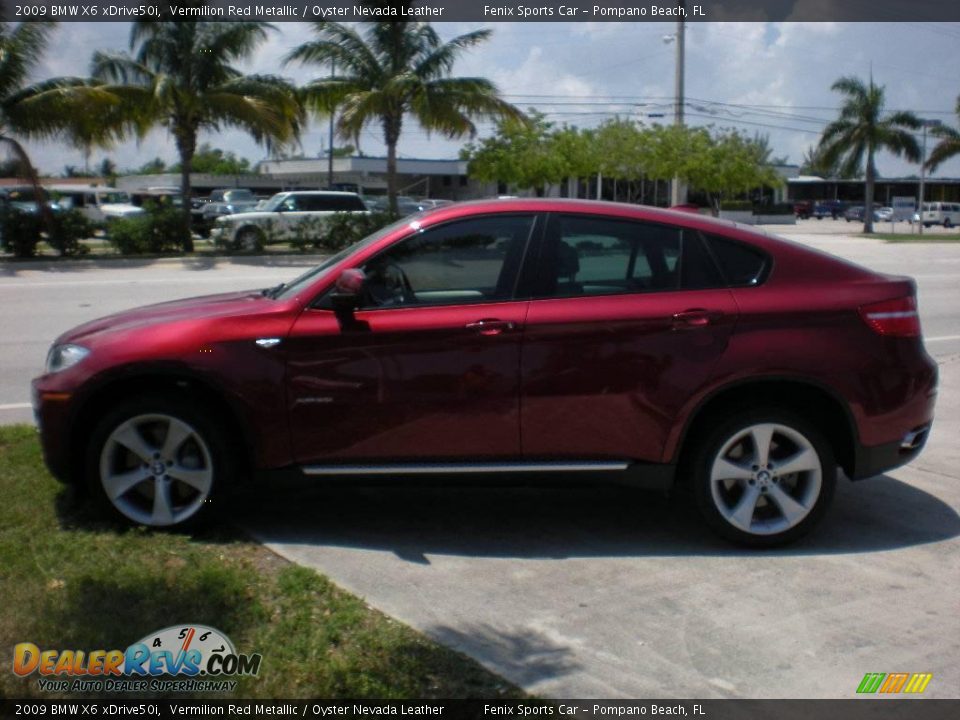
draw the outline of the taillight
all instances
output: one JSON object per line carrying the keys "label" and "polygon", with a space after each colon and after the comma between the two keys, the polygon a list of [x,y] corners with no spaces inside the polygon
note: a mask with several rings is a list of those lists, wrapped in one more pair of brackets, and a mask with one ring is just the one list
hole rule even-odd
{"label": "taillight", "polygon": [[884,336],[915,337],[920,336],[921,328],[914,296],[907,296],[901,298],[864,305],[859,308],[859,313],[868,326],[876,332]]}

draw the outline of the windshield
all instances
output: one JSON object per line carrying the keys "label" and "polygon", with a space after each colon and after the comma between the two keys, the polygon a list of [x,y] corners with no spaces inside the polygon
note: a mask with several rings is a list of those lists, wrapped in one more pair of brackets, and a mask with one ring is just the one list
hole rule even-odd
{"label": "windshield", "polygon": [[262,209],[269,212],[274,212],[278,210],[283,201],[287,197],[287,193],[279,193],[268,199]]}
{"label": "windshield", "polygon": [[98,194],[99,199],[102,204],[130,204],[131,199],[128,193],[116,191],[117,192],[107,192]]}
{"label": "windshield", "polygon": [[295,296],[307,287],[323,277],[327,272],[353,253],[362,249],[378,241],[395,230],[410,224],[410,218],[404,218],[381,229],[330,257],[289,283],[280,287],[272,296],[277,299],[288,299]]}

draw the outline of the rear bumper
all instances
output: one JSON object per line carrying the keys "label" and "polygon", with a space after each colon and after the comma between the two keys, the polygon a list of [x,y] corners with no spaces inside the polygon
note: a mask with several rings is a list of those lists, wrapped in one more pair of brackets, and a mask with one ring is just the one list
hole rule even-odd
{"label": "rear bumper", "polygon": [[918,456],[926,443],[932,425],[928,423],[906,432],[901,440],[876,446],[865,446],[858,444],[855,451],[855,462],[851,480],[860,480],[878,475],[910,462]]}

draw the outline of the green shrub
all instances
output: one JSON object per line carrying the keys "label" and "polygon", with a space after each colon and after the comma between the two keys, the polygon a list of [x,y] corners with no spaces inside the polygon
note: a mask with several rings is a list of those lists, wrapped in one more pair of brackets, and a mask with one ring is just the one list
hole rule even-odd
{"label": "green shrub", "polygon": [[181,252],[185,241],[189,236],[189,228],[179,208],[151,205],[143,215],[113,220],[108,227],[108,240],[121,254],[132,254]]}
{"label": "green shrub", "polygon": [[70,209],[53,215],[52,228],[47,237],[48,243],[62,256],[86,254],[90,249],[86,246],[81,244],[80,241],[93,235],[95,229],[93,223],[77,209]]}
{"label": "green shrub", "polygon": [[720,203],[720,207],[721,211],[752,211],[753,207],[753,203],[748,200],[722,200]]}
{"label": "green shrub", "polygon": [[793,204],[789,203],[771,203],[767,204],[755,204],[752,209],[754,215],[794,215],[794,209]]}
{"label": "green shrub", "polygon": [[388,225],[393,220],[389,214],[383,213],[360,214],[343,212],[331,215],[323,222],[323,230],[314,242],[315,248],[331,251],[338,251],[356,242]]}
{"label": "green shrub", "polygon": [[14,254],[17,258],[26,258],[33,257],[36,253],[36,248],[40,239],[41,224],[39,216],[35,213],[29,213],[11,209],[3,212],[0,222],[0,233],[2,233],[2,243],[3,249]]}

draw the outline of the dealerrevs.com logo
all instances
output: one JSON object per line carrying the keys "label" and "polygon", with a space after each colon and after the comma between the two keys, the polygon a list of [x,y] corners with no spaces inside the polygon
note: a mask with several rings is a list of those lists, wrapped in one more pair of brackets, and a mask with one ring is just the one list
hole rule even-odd
{"label": "dealerrevs.com logo", "polygon": [[240,654],[226,635],[212,627],[194,624],[186,624],[169,627],[150,634],[122,650],[74,650],[43,649],[28,641],[14,646],[13,672],[21,678],[37,673],[40,690],[63,692],[158,692],[233,691],[238,683],[232,677],[258,675],[262,658],[261,654]]}

